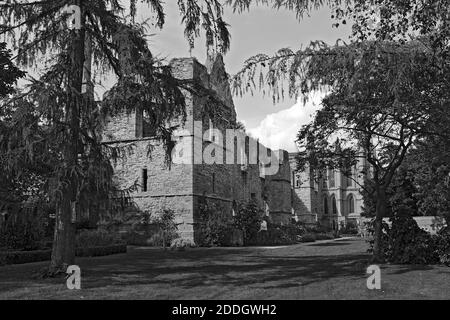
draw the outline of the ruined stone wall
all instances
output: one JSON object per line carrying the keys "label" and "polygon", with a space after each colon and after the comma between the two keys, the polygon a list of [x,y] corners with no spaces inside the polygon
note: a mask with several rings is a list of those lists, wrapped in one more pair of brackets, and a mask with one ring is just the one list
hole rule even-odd
{"label": "ruined stone wall", "polygon": [[[226,164],[226,154],[233,150],[227,149],[226,130],[236,128],[236,114],[222,58],[218,57],[214,61],[210,61],[205,68],[193,58],[174,59],[170,63],[173,75],[180,79],[194,80],[207,90],[207,95],[200,93],[196,95],[186,91],[186,120],[181,128],[176,132],[178,145],[183,144],[193,161],[186,163],[172,163],[170,169],[165,162],[165,151],[162,145],[153,139],[138,137],[140,121],[136,113],[125,114],[109,119],[104,131],[104,142],[114,146],[133,146],[132,151],[124,160],[119,161],[115,167],[115,178],[119,186],[124,189],[136,183],[140,186],[132,195],[138,210],[155,214],[165,209],[170,209],[175,211],[180,233],[182,237],[198,241],[200,205],[204,200],[213,203],[222,214],[231,216],[233,206],[253,199],[264,209],[264,200],[268,202],[273,222],[286,224],[290,222],[292,201],[290,183],[291,171],[289,163],[289,157],[286,152],[280,152],[283,160],[280,164],[280,171],[272,176],[262,176],[260,164],[241,164],[237,161],[238,153],[233,164]],[[222,149],[222,160],[215,164],[206,164],[196,158],[208,147],[215,147],[217,152]],[[204,136],[200,138],[194,136],[199,121],[201,121],[200,132],[204,133],[212,127],[218,129],[223,135],[219,137]],[[147,183],[144,187],[144,169],[147,176]],[[197,144],[201,146],[198,153]]]}
{"label": "ruined stone wall", "polygon": [[[193,164],[178,164],[172,163],[169,168],[166,162],[166,151],[160,142],[150,138],[141,138],[137,136],[137,130],[140,124],[136,116],[136,111],[129,114],[122,114],[108,120],[104,128],[103,141],[112,146],[125,146],[131,149],[123,160],[119,160],[115,167],[115,180],[121,189],[126,189],[137,184],[137,190],[131,194],[137,210],[156,216],[165,209],[172,209],[176,214],[176,221],[179,225],[179,231],[181,236],[188,239],[194,239],[193,202]],[[190,62],[186,64],[184,60],[174,60],[173,65],[173,72],[175,76],[182,78],[193,78],[195,64]],[[193,127],[193,109],[195,99],[190,93],[186,92],[186,121],[183,128]],[[180,143],[192,144],[193,139],[191,134],[183,132],[178,137]],[[146,170],[147,178],[147,183],[144,187],[144,170]]]}
{"label": "ruined stone wall", "polygon": [[[163,147],[151,140],[134,141],[135,146],[130,154],[126,159],[119,161],[115,167],[115,176],[120,188],[125,189],[137,183],[137,190],[132,193],[133,200],[136,205],[137,209],[143,212],[147,212],[153,216],[157,216],[165,209],[172,209],[176,214],[176,222],[179,223],[179,231],[187,238],[193,238],[193,203],[192,199],[193,187],[193,166],[186,164],[172,164],[170,168],[165,164],[165,151]],[[147,170],[147,183],[145,189],[143,175],[143,170]],[[150,143],[154,145],[149,157],[147,149]]]}
{"label": "ruined stone wall", "polygon": [[320,186],[314,179],[312,168],[306,167],[304,171],[297,172],[296,167],[296,153],[289,155],[290,159],[292,190],[292,206],[296,220],[307,223],[315,223],[323,210],[321,206]]}
{"label": "ruined stone wall", "polygon": [[[204,199],[220,208],[222,214],[231,217],[233,204],[237,205],[245,203],[252,199],[256,201],[261,208],[263,207],[263,182],[260,177],[260,170],[258,164],[243,165],[238,162],[237,141],[230,147],[227,140],[227,130],[236,128],[236,114],[227,77],[222,59],[219,55],[214,61],[209,61],[206,68],[199,67],[203,86],[207,87],[214,93],[215,103],[211,112],[211,100],[201,97],[196,100],[194,111],[194,121],[202,121],[202,133],[212,128],[217,129],[219,135],[210,138],[207,134],[201,142],[203,150],[212,150],[218,162],[214,164],[200,163],[194,165],[194,215],[198,215],[198,207],[195,203],[199,203]],[[228,152],[234,153],[234,160],[232,164],[226,162]],[[246,152],[248,157],[248,145]]]}
{"label": "ruined stone wall", "polygon": [[274,151],[278,159],[279,169],[277,173],[266,177],[268,193],[268,202],[273,223],[284,224],[284,225],[289,224],[292,217],[291,178],[291,167],[288,152],[282,150]]}

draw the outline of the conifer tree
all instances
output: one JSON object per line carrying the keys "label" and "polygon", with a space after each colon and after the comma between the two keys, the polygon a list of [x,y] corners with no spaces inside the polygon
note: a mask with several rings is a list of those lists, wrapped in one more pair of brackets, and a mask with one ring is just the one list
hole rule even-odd
{"label": "conifer tree", "polygon": [[[126,154],[128,148],[107,146],[101,143],[101,127],[107,117],[123,112],[131,113],[137,108],[143,109],[153,118],[158,138],[166,145],[170,144],[172,128],[168,126],[171,120],[184,118],[185,104],[182,89],[195,90],[193,84],[173,78],[169,69],[164,63],[153,56],[146,40],[146,26],[135,22],[140,2],[148,5],[148,9],[155,13],[154,26],[163,28],[165,16],[163,2],[159,0],[130,0],[128,9],[124,7],[125,1],[113,0],[88,1],[84,0],[31,1],[19,0],[9,0],[0,3],[0,34],[7,35],[17,51],[17,63],[26,66],[33,66],[39,70],[39,78],[30,79],[31,83],[18,94],[2,104],[2,109],[10,109],[12,113],[0,142],[3,154],[2,168],[11,180],[17,178],[27,169],[39,175],[47,182],[43,185],[56,209],[56,222],[51,262],[48,274],[53,275],[66,271],[68,265],[74,264],[75,254],[75,225],[76,217],[86,199],[101,201],[113,194],[126,200],[126,190],[116,190],[112,182],[113,162]],[[207,44],[225,53],[229,48],[229,35],[226,24],[222,18],[222,7],[218,1],[212,0],[195,1],[179,0],[178,4],[185,27],[185,33],[191,47],[203,27],[207,36]],[[91,74],[110,72],[117,76],[118,81],[102,101],[96,101],[88,88],[96,83]]]}

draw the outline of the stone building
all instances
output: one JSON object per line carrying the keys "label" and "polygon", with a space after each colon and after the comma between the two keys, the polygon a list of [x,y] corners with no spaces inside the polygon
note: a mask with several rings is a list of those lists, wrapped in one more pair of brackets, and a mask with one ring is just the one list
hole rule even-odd
{"label": "stone building", "polygon": [[[165,161],[166,153],[162,145],[155,140],[150,130],[146,129],[145,116],[137,111],[130,114],[123,114],[109,119],[104,129],[104,142],[113,145],[134,144],[133,152],[115,166],[116,181],[121,188],[126,188],[137,182],[139,189],[131,195],[138,211],[156,213],[169,208],[176,213],[179,232],[182,237],[196,241],[198,236],[199,207],[206,201],[213,204],[222,214],[232,216],[236,211],[239,204],[252,200],[256,201],[261,208],[275,223],[286,224],[290,222],[292,215],[291,171],[288,152],[284,151],[274,151],[267,149],[257,141],[247,136],[241,131],[242,136],[233,131],[236,137],[224,133],[237,127],[236,114],[231,92],[222,57],[218,56],[214,59],[210,59],[205,66],[201,64],[194,58],[183,58],[173,59],[170,63],[172,73],[176,78],[192,80],[208,90],[218,103],[214,104],[212,111],[209,97],[198,96],[186,91],[186,120],[173,138],[176,143],[173,156],[187,161],[175,161],[168,167]],[[214,163],[207,163],[202,159],[196,159],[209,150],[213,150]],[[272,163],[261,158],[265,151]],[[277,164],[277,171],[270,170],[275,160]],[[151,156],[148,155],[148,144],[152,145]],[[232,157],[234,161],[230,162],[227,157]]]}
{"label": "stone building", "polygon": [[[361,216],[362,198],[358,183],[362,183],[362,177],[357,174],[365,163],[360,163],[352,169],[354,180],[335,170],[329,170],[323,179],[316,180],[313,167],[301,172],[296,171],[295,155],[282,150],[272,151],[238,129],[235,108],[222,57],[218,56],[202,65],[194,58],[177,58],[170,62],[172,74],[179,79],[191,80],[207,89],[210,96],[199,96],[186,91],[186,119],[175,133],[173,139],[176,143],[172,156],[172,164],[167,166],[165,149],[152,135],[152,131],[146,123],[145,115],[139,111],[110,118],[104,128],[104,143],[118,146],[133,145],[132,153],[115,166],[115,176],[118,186],[124,189],[136,184],[139,189],[131,194],[135,205],[133,210],[155,214],[167,209],[175,211],[180,236],[198,242],[200,206],[206,202],[213,205],[223,214],[232,217],[240,204],[254,200],[273,223],[289,224],[293,219],[308,223],[319,223],[335,228]],[[211,95],[215,102],[211,107]],[[151,145],[151,155],[149,156],[149,145]]]}
{"label": "stone building", "polygon": [[303,171],[299,172],[295,170],[296,166],[296,153],[289,154],[292,171],[292,197],[293,213],[297,221],[302,221],[308,223],[319,223],[330,227],[336,229],[345,225],[350,221],[355,221],[361,218],[363,203],[361,188],[364,182],[364,177],[362,172],[367,172],[368,164],[364,158],[360,158],[357,164],[350,169],[344,174],[341,170],[329,169],[321,174],[317,173],[314,168],[309,167]]}

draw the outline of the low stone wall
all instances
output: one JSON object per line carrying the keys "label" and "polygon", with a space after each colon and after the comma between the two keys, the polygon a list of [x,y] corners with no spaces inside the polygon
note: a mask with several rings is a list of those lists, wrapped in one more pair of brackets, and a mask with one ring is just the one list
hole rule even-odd
{"label": "low stone wall", "polygon": [[[444,218],[435,216],[419,216],[417,217],[413,217],[413,218],[416,222],[420,228],[428,232],[433,235],[437,234],[437,232],[447,225],[447,224]],[[360,224],[363,228],[365,222],[369,222],[372,220],[369,218],[360,218]],[[391,225],[390,218],[385,218],[382,220],[390,226]]]}
{"label": "low stone wall", "polygon": [[446,226],[446,224],[445,219],[441,217],[429,216],[425,216],[421,217],[414,217],[414,219],[417,223],[420,228],[430,233],[431,234],[435,234],[444,227]]}

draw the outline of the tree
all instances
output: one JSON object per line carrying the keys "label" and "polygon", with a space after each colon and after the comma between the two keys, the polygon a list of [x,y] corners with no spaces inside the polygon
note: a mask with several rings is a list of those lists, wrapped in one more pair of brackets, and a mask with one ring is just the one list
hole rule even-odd
{"label": "tree", "polygon": [[242,130],[240,131],[246,132],[246,128],[244,123],[240,121],[239,120],[236,124],[236,129],[238,130]]}
{"label": "tree", "polygon": [[[376,41],[329,46],[321,42],[312,43],[308,48],[295,52],[285,49],[277,57],[258,56],[248,63],[241,73],[235,76],[234,87],[239,90],[251,86],[256,75],[260,74],[259,84],[270,87],[275,97],[284,95],[283,80],[289,81],[289,94],[293,96],[300,95],[304,96],[310,92],[320,90],[330,93],[322,102],[324,108],[318,111],[312,123],[303,127],[298,136],[298,142],[301,149],[300,168],[307,162],[320,171],[328,167],[338,168],[344,170],[354,165],[358,158],[366,158],[372,171],[362,173],[369,174],[365,188],[374,200],[376,209],[374,258],[382,260],[380,244],[382,218],[386,216],[388,201],[387,192],[397,171],[414,142],[425,136],[446,134],[432,129],[444,119],[448,119],[448,99],[445,93],[449,67],[448,63],[436,58],[430,50],[425,39],[402,44],[384,41]],[[257,72],[259,68],[269,70],[264,74]]]}
{"label": "tree", "polygon": [[[0,42],[0,98],[4,98],[9,94],[13,93],[15,87],[13,87],[17,80],[25,75],[25,73],[16,67],[11,60],[11,53],[6,48],[6,43]],[[0,113],[0,116],[2,116],[2,113]]]}
{"label": "tree", "polygon": [[[389,216],[392,216],[393,212],[405,212],[412,216],[438,216],[443,217],[450,221],[449,211],[450,205],[450,178],[449,151],[450,141],[437,136],[429,136],[416,140],[408,153],[393,180],[392,185],[387,192],[389,200],[388,205]],[[364,192],[364,212],[370,216],[375,212],[375,205],[370,197]]]}
{"label": "tree", "polygon": [[450,165],[449,161],[450,153],[450,140],[439,137],[428,137],[417,143],[415,148],[409,153],[407,161],[407,169],[411,172],[412,180],[416,190],[414,195],[417,200],[418,214],[425,215],[441,216],[450,222]]}
{"label": "tree", "polygon": [[[295,12],[299,18],[315,9],[325,6],[332,7],[331,19],[335,20],[334,27],[351,21],[353,25],[353,37],[349,45],[340,41],[332,47],[318,40],[305,48],[296,51],[283,47],[273,55],[259,54],[249,58],[239,73],[234,76],[232,84],[235,95],[257,89],[270,92],[274,102],[288,95],[292,97],[305,96],[310,92],[320,90],[331,92],[323,102],[324,108],[318,112],[312,124],[303,128],[299,134],[299,145],[304,148],[302,164],[306,158],[316,167],[332,166],[344,169],[352,165],[357,157],[362,156],[368,159],[373,169],[365,187],[375,203],[376,208],[374,257],[381,261],[381,220],[388,208],[387,192],[398,169],[412,145],[428,136],[438,136],[446,140],[450,132],[437,128],[447,128],[450,119],[448,89],[448,60],[450,33],[448,17],[449,11],[447,1],[415,1],[375,0],[365,1],[315,0],[307,1],[285,0],[228,0],[227,4],[239,12],[250,9],[252,5],[271,5],[275,8],[286,8]],[[365,151],[362,155],[358,155],[359,150]],[[342,137],[338,142],[336,136]]]}
{"label": "tree", "polygon": [[425,0],[421,1],[411,0],[344,0],[227,0],[226,4],[232,7],[237,12],[248,10],[254,5],[270,6],[275,9],[284,8],[295,12],[299,19],[314,10],[324,7],[328,7],[332,10],[330,18],[335,21],[332,25],[338,28],[340,24],[352,23],[353,36],[359,40],[381,40],[405,42],[416,36],[429,36],[431,40],[431,46],[448,52],[447,45],[450,38],[449,17],[450,9],[446,0]]}
{"label": "tree", "polygon": [[[19,78],[23,77],[25,73],[17,68],[13,63],[11,59],[11,55],[10,51],[6,49],[6,43],[0,43],[0,99],[3,99],[14,92],[14,85]],[[12,181],[8,179],[3,169],[0,173],[0,180],[2,183],[0,186],[0,198],[3,199],[4,207],[13,203],[16,203],[23,194],[23,190],[22,185],[17,183],[17,181]],[[6,128],[4,123],[10,115],[10,111],[3,108],[0,111],[0,137],[2,136]],[[2,156],[0,153],[0,163],[2,160]],[[0,210],[3,209],[0,201]]]}
{"label": "tree", "polygon": [[[398,169],[391,183],[386,192],[387,198],[387,202],[386,217],[392,217],[395,215],[400,213],[412,216],[418,216],[419,214],[417,191],[417,186],[415,182],[414,176],[416,173],[412,166],[410,156],[411,150],[414,150],[414,145],[412,147],[406,156],[402,164]],[[363,189],[362,191],[363,201],[364,202],[362,215],[366,217],[374,217],[376,213],[376,199],[373,199],[373,195]]]}
{"label": "tree", "polygon": [[[152,55],[145,39],[145,26],[136,24],[134,18],[137,13],[137,0],[132,0],[129,7],[130,19],[125,16],[126,12],[121,1],[109,0],[96,1],[74,0],[55,1],[10,1],[0,4],[0,34],[8,35],[18,51],[18,62],[24,65],[35,65],[42,70],[40,79],[32,79],[28,87],[2,106],[14,112],[0,141],[4,158],[2,167],[12,179],[19,178],[26,168],[42,176],[47,182],[43,185],[57,210],[55,234],[49,275],[66,271],[67,265],[74,264],[75,252],[75,224],[76,216],[85,200],[104,201],[108,198],[119,195],[126,199],[127,190],[116,190],[112,181],[113,170],[112,163],[125,154],[129,148],[107,146],[101,143],[101,127],[107,117],[122,112],[131,112],[140,107],[151,116],[159,139],[168,147],[171,143],[171,132],[176,129],[167,125],[171,120],[183,118],[185,110],[183,90],[200,90],[193,84],[173,78],[168,67]],[[197,1],[179,0],[179,7],[191,48],[202,27],[206,31],[207,45],[225,53],[229,48],[229,35],[226,24],[222,18],[222,7],[217,0],[203,0],[200,5]],[[119,80],[101,103],[95,101],[91,87],[96,83],[90,72],[92,65],[102,73],[112,70]],[[164,12],[161,0],[143,0],[156,14],[155,25],[160,28],[164,25]]]}

